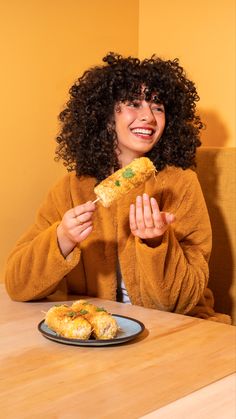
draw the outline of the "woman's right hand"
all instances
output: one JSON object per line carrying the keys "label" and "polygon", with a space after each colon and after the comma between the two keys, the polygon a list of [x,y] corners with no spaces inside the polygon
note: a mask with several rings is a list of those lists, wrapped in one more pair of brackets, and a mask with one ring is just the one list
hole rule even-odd
{"label": "woman's right hand", "polygon": [[96,207],[92,201],[89,201],[84,204],[75,207],[67,211],[64,215],[60,224],[58,225],[57,232],[58,243],[61,251],[65,258],[69,255],[76,245],[86,239],[91,232],[93,228],[92,217]]}

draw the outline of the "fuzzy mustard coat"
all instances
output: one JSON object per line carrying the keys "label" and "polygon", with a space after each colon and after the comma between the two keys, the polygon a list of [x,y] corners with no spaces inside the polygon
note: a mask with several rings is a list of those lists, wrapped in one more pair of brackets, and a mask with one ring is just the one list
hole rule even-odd
{"label": "fuzzy mustard coat", "polygon": [[[116,272],[118,256],[122,276],[132,304],[146,307],[218,320],[214,313],[212,293],[207,289],[208,275],[208,264],[211,248],[211,229],[207,209],[196,174],[190,169],[184,170],[174,167],[167,167],[140,186],[134,189],[110,207],[105,209],[99,202],[93,218],[94,229],[87,239],[78,245],[65,260],[58,247],[56,231],[64,213],[70,208],[96,198],[93,190],[96,182],[95,178],[87,177],[79,178],[72,172],[64,176],[49,193],[38,213],[35,222],[19,240],[9,257],[6,272],[6,289],[13,300],[26,301],[44,298],[62,287],[66,288],[67,294],[86,295],[115,300],[117,287]],[[176,220],[164,234],[161,244],[154,248],[149,246],[131,233],[129,226],[129,207],[137,195],[145,192],[156,198],[161,210],[175,213]]]}

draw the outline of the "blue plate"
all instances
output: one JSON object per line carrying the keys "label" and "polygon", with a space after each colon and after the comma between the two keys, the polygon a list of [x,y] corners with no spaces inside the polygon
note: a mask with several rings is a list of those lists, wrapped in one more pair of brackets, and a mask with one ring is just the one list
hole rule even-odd
{"label": "blue plate", "polygon": [[38,326],[38,330],[41,332],[44,337],[57,342],[70,345],[83,346],[105,346],[119,344],[135,339],[138,335],[142,333],[145,328],[143,323],[135,319],[124,316],[113,314],[112,316],[115,318],[118,324],[119,330],[116,337],[112,339],[106,340],[99,340],[91,339],[87,340],[73,339],[63,337],[57,334],[46,325],[44,320],[41,321]]}

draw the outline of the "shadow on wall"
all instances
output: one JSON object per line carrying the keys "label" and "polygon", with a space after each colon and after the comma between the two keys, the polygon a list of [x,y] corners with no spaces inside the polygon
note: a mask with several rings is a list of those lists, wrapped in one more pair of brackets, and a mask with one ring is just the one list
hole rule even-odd
{"label": "shadow on wall", "polygon": [[[212,227],[213,241],[212,252],[209,265],[210,275],[209,282],[209,286],[213,291],[215,299],[215,310],[219,312],[231,315],[236,323],[236,300],[233,295],[236,279],[234,255],[233,245],[234,241],[233,235],[236,222],[235,219],[234,201],[235,193],[235,183],[232,182],[232,176],[235,176],[235,171],[236,167],[235,162],[235,149],[225,147],[221,148],[209,146],[211,147],[200,147],[197,153],[197,171],[199,180],[201,185],[208,209]],[[227,130],[218,122],[216,125],[215,130],[219,129],[217,139],[221,134],[221,147],[225,144]],[[213,136],[215,131],[210,131],[207,135],[212,145],[214,140]],[[211,121],[213,124],[213,117]]]}
{"label": "shadow on wall", "polygon": [[199,113],[203,123],[204,123],[205,127],[202,131],[201,135],[202,145],[210,147],[222,147],[226,145],[229,135],[227,128],[222,121],[216,111],[212,110],[206,110],[199,108]]}

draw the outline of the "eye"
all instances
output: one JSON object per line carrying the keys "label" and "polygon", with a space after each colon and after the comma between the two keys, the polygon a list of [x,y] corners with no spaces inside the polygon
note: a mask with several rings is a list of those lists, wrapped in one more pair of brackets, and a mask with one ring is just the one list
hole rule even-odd
{"label": "eye", "polygon": [[134,101],[130,101],[126,103],[126,106],[133,108],[139,108],[140,106],[140,102],[136,100]]}
{"label": "eye", "polygon": [[159,112],[164,113],[165,111],[164,106],[161,104],[154,104],[151,106],[151,110],[155,112]]}

